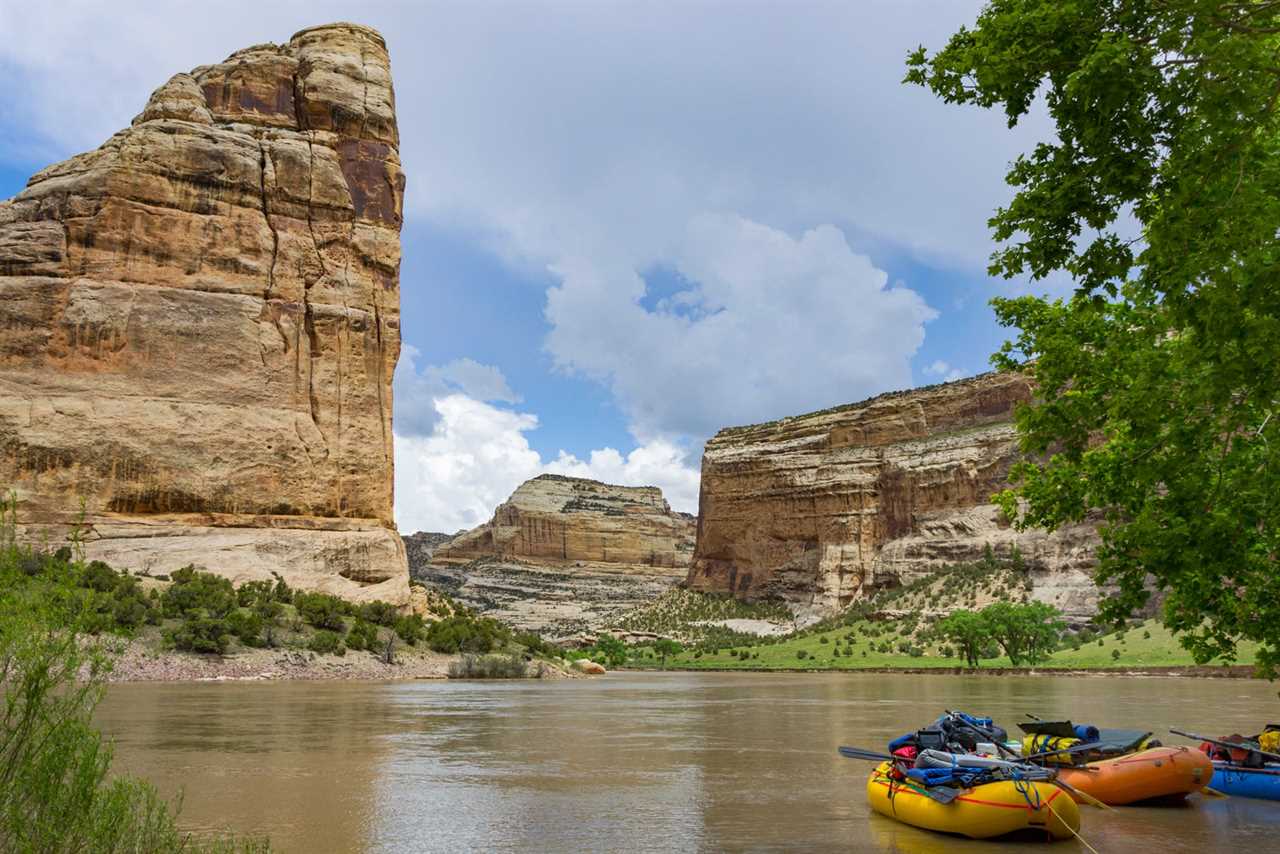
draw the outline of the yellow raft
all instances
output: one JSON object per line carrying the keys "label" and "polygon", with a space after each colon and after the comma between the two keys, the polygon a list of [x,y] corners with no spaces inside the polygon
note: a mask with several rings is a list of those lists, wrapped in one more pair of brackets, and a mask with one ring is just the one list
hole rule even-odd
{"label": "yellow raft", "polygon": [[878,813],[916,827],[980,839],[996,837],[1027,830],[1040,831],[1057,840],[1070,838],[1080,829],[1079,807],[1063,790],[1050,783],[1015,783],[1006,781],[984,784],[964,791],[949,804],[942,804],[930,798],[921,787],[912,782],[891,780],[888,775],[891,765],[887,761],[876,768],[868,779],[867,796],[871,807]]}

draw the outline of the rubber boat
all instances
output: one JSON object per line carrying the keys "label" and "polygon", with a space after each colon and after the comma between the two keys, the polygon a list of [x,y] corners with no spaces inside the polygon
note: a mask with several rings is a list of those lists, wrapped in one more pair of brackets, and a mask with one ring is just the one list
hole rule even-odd
{"label": "rubber boat", "polygon": [[948,804],[940,803],[929,796],[922,787],[912,782],[893,780],[888,775],[892,763],[884,762],[871,773],[867,786],[868,802],[876,812],[915,827],[979,839],[998,837],[1022,831],[1041,831],[1056,840],[1070,839],[1080,828],[1080,813],[1076,803],[1060,788],[1050,783],[1000,781],[983,784],[964,790]]}
{"label": "rubber boat", "polygon": [[1065,783],[1109,805],[1115,806],[1155,800],[1178,801],[1208,785],[1221,789],[1210,781],[1214,776],[1214,763],[1201,752],[1189,747],[1156,747],[1121,756],[1090,762],[1083,766],[1058,768],[1058,777]]}
{"label": "rubber boat", "polygon": [[1210,787],[1218,791],[1232,796],[1272,800],[1280,800],[1280,764],[1269,764],[1260,768],[1248,768],[1222,761],[1213,761],[1214,770]]}

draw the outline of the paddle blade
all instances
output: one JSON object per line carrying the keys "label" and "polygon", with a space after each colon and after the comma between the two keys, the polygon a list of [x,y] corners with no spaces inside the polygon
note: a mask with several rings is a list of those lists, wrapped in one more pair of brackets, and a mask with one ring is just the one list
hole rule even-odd
{"label": "paddle blade", "polygon": [[1208,797],[1222,799],[1230,797],[1225,793],[1221,792],[1210,787],[1206,786],[1200,790],[1202,794]]}
{"label": "paddle blade", "polygon": [[846,746],[838,746],[838,753],[847,758],[878,762],[893,761],[894,757],[888,755],[883,753]]}

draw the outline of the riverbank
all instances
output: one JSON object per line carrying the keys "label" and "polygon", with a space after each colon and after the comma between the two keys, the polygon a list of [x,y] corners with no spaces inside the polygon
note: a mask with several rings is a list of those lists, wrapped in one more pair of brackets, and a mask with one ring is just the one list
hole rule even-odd
{"label": "riverbank", "polygon": [[[225,655],[197,654],[157,649],[151,644],[135,640],[123,643],[108,679],[110,683],[157,683],[244,681],[394,681],[441,680],[450,678],[450,667],[461,661],[463,656],[409,648],[397,651],[394,663],[388,664],[369,652],[348,651],[344,656],[324,655],[297,649],[248,649]],[[579,674],[545,661],[530,661],[528,678],[549,679],[580,678]]]}
{"label": "riverbank", "polygon": [[978,669],[969,669],[946,643],[923,641],[923,628],[894,621],[861,620],[829,628],[804,630],[783,638],[735,638],[733,643],[717,648],[693,647],[668,656],[665,661],[655,654],[634,656],[627,662],[629,668],[689,671],[716,671],[933,673],[991,675],[1089,675],[1093,674],[1248,678],[1254,676],[1255,644],[1240,644],[1237,661],[1198,664],[1168,629],[1151,620],[1105,634],[1072,638],[1034,665],[1015,665],[1005,656],[982,657]]}
{"label": "riverbank", "polygon": [[630,666],[621,669],[632,672],[661,672],[684,673],[713,672],[738,673],[805,673],[809,674],[834,673],[948,676],[981,676],[1084,677],[1183,678],[1258,679],[1255,667],[1251,665],[1197,665],[1162,667],[1057,668],[1051,667],[995,667],[972,669],[942,666],[916,667],[765,667],[744,663],[739,666],[699,667],[686,667],[671,665],[666,667]]}

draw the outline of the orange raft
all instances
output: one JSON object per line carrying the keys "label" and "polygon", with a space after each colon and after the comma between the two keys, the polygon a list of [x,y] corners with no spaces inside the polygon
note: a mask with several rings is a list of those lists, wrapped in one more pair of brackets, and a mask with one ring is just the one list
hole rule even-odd
{"label": "orange raft", "polygon": [[1152,800],[1177,801],[1209,785],[1214,770],[1212,762],[1205,754],[1187,747],[1157,747],[1122,756],[1091,762],[1082,768],[1058,768],[1058,778],[1069,785],[1109,805],[1123,805]]}

